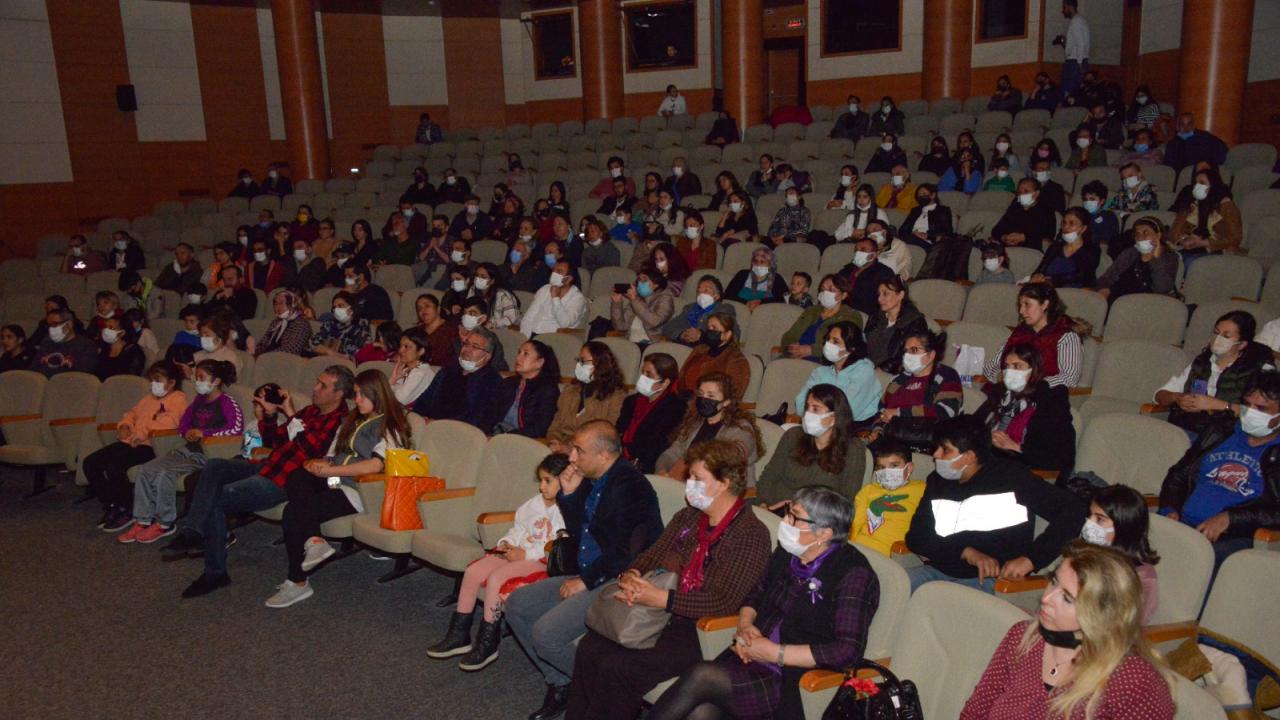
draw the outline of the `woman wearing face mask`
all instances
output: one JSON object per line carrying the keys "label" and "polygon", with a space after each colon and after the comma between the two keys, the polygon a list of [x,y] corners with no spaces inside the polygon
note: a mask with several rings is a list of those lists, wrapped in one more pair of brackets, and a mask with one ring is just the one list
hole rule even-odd
{"label": "woman wearing face mask", "polygon": [[1072,207],[1064,214],[1059,235],[1049,246],[1040,263],[1030,277],[1032,283],[1051,283],[1054,287],[1085,288],[1093,289],[1096,285],[1096,273],[1102,251],[1092,238],[1091,217],[1088,211],[1079,207]]}
{"label": "woman wearing face mask", "polygon": [[1033,470],[1064,471],[1074,465],[1075,433],[1073,428],[1067,389],[1061,385],[1052,387],[1043,381],[1043,366],[1038,349],[1032,344],[1018,344],[1007,348],[1002,359],[1002,377],[1000,383],[988,383],[983,389],[988,398],[976,414],[990,428],[992,445],[999,454],[1018,459]]}
{"label": "woman wearing face mask", "polygon": [[903,345],[902,370],[886,387],[881,403],[882,409],[868,437],[873,442],[883,435],[908,445],[915,452],[929,453],[934,450],[933,430],[940,421],[957,416],[960,412],[963,400],[963,388],[959,376],[954,369],[940,362],[946,347],[946,333],[933,333],[926,328],[906,334]]}
{"label": "woman wearing face mask", "polygon": [[311,325],[303,313],[304,306],[298,293],[287,288],[276,293],[272,300],[275,317],[257,342],[256,353],[261,354],[269,352],[285,352],[302,355],[309,349],[312,332]]}
{"label": "woman wearing face mask", "polygon": [[593,217],[589,217],[585,225],[585,242],[582,251],[582,267],[593,273],[604,267],[615,267],[621,265],[621,259],[619,249],[613,243],[608,240],[605,229],[602,224]]}
{"label": "woman wearing face mask", "polygon": [[726,290],[726,297],[743,303],[753,310],[761,304],[782,301],[788,292],[787,282],[778,274],[774,253],[770,248],[761,246],[753,251],[750,268],[736,272]]}
{"label": "woman wearing face mask", "polygon": [[900,135],[905,132],[905,114],[897,108],[893,98],[889,96],[884,96],[877,111],[872,113],[867,131],[867,135],[873,136],[887,134]]}
{"label": "woman wearing face mask", "polygon": [[685,718],[729,717],[753,720],[772,718],[791,720],[804,717],[798,681],[806,670],[818,667],[838,670],[861,660],[880,584],[863,554],[846,542],[853,510],[848,500],[825,488],[811,487],[797,491],[779,528],[779,547],[769,559],[765,574],[738,612],[738,628],[733,644],[714,661],[698,663],[685,671],[675,685],[664,694],[647,716],[652,720],[681,720]]}
{"label": "woman wearing face mask", "polygon": [[837,386],[823,383],[809,388],[802,405],[802,421],[799,427],[792,427],[784,433],[768,464],[760,474],[757,491],[759,501],[772,510],[778,510],[800,487],[817,485],[829,488],[851,502],[861,485],[865,467],[864,444],[856,435],[852,415],[844,391]]}
{"label": "woman wearing face mask", "polygon": [[1172,720],[1176,709],[1173,700],[1174,674],[1147,643],[1139,619],[1143,604],[1142,585],[1129,560],[1123,554],[1078,540],[1067,545],[1040,602],[1037,618],[1015,624],[1005,635],[959,716],[960,720],[1008,720],[1033,717],[1078,718],[1134,718]]}
{"label": "woman wearing face mask", "polygon": [[946,173],[952,167],[951,156],[948,144],[945,138],[940,136],[935,136],[930,142],[930,148],[928,153],[922,155],[917,169],[921,171],[931,172],[940,177]]}
{"label": "woman wearing face mask", "polygon": [[488,329],[513,327],[518,328],[521,316],[519,302],[515,295],[508,289],[497,267],[490,262],[476,264],[468,297],[480,298],[490,309]]}
{"label": "woman wearing face mask", "polygon": [[675,299],[667,285],[666,278],[654,269],[649,268],[637,274],[635,283],[631,284],[624,293],[613,292],[611,296],[610,315],[613,330],[626,333],[628,338],[640,345],[659,341],[662,337],[662,328],[675,312]]}
{"label": "woman wearing face mask", "polygon": [[986,168],[985,160],[971,132],[966,130],[958,134],[956,148],[952,155],[953,167],[958,166],[961,162],[964,151],[968,150],[973,159],[972,162],[979,174],[984,173]]}
{"label": "woman wearing face mask", "polygon": [[823,365],[814,369],[795,398],[793,406],[797,411],[803,407],[810,389],[818,384],[828,384],[840,388],[845,395],[854,421],[858,426],[873,419],[878,411],[880,395],[880,387],[875,376],[875,367],[869,359],[861,331],[853,323],[842,322],[831,325],[822,348]]}
{"label": "woman wearing face mask", "polygon": [[862,320],[854,309],[845,304],[849,289],[848,283],[843,276],[827,274],[820,282],[816,305],[806,308],[781,338],[781,347],[786,357],[801,359],[819,356],[830,326],[840,322],[849,322],[860,328]]}
{"label": "woman wearing face mask", "polygon": [[[683,232],[675,242],[674,246],[667,242],[655,244],[650,255],[658,253],[657,248],[665,246],[674,247],[679,255],[681,263],[686,270],[715,269],[717,260],[715,238],[704,235],[706,230],[702,215],[696,211],[691,211],[685,215],[683,222],[684,227]],[[655,263],[657,259],[651,256]]]}
{"label": "woman wearing face mask", "polygon": [[1148,85],[1142,84],[1135,89],[1132,105],[1131,103],[1125,113],[1125,122],[1128,130],[1131,134],[1143,129],[1150,129],[1159,119],[1161,112],[1158,102],[1153,98]]}
{"label": "woman wearing face mask", "polygon": [[1061,153],[1054,140],[1050,138],[1044,138],[1037,143],[1032,152],[1030,162],[1033,163],[1040,160],[1047,160],[1050,164],[1051,168],[1061,167],[1063,163]]}
{"label": "woman wearing face mask", "polygon": [[1061,94],[1056,83],[1046,73],[1039,73],[1035,79],[1035,86],[1027,98],[1024,109],[1041,109],[1052,112],[1056,110],[1061,101]]}
{"label": "woman wearing face mask", "polygon": [[1128,558],[1141,582],[1143,599],[1140,621],[1144,626],[1149,624],[1158,606],[1159,597],[1157,567],[1160,558],[1148,541],[1149,510],[1143,495],[1134,489],[1124,485],[1111,485],[1097,490],[1092,497],[1088,516],[1082,529],[1081,539],[1093,545],[1110,547]]}
{"label": "woman wearing face mask", "polygon": [[81,463],[91,490],[103,507],[103,515],[97,526],[107,532],[117,532],[132,523],[133,485],[125,473],[130,468],[151,461],[156,457],[150,439],[154,431],[176,430],[188,406],[185,394],[177,389],[181,377],[176,366],[166,362],[157,362],[148,369],[147,377],[150,382],[150,392],[125,413],[114,427],[117,440],[84,457]]}
{"label": "woman wearing face mask", "polygon": [[1083,352],[1082,337],[1088,335],[1088,328],[1066,314],[1067,309],[1052,286],[1046,283],[1031,282],[1020,286],[1018,297],[1018,311],[1021,322],[1013,331],[998,356],[988,359],[983,368],[985,377],[992,382],[999,382],[1001,369],[998,359],[1004,356],[1006,347],[1030,341],[1039,348],[1044,369],[1044,380],[1052,385],[1078,386],[1081,377]]}
{"label": "woman wearing face mask", "polygon": [[1139,293],[1171,294],[1175,291],[1178,262],[1177,255],[1167,248],[1164,241],[1164,229],[1159,220],[1153,217],[1143,217],[1133,223],[1132,233],[1135,241],[1133,245],[1121,251],[1116,257],[1112,265],[1097,279],[1098,292],[1112,303],[1118,298],[1128,294]]}
{"label": "woman wearing face mask", "polygon": [[669,436],[669,446],[657,459],[653,470],[657,473],[678,479],[687,475],[689,465],[682,459],[692,446],[714,439],[735,443],[741,448],[747,461],[747,487],[756,487],[755,463],[763,457],[764,445],[754,412],[744,409],[737,398],[740,394],[729,376],[720,372],[711,372],[700,377],[692,399],[675,429]]}
{"label": "woman wearing face mask", "polygon": [[774,245],[779,246],[785,242],[805,242],[812,229],[812,216],[809,209],[805,205],[799,191],[794,188],[790,188],[785,192],[784,205],[776,213],[771,223],[767,234]]}
{"label": "woman wearing face mask", "polygon": [[145,366],[145,356],[141,348],[137,345],[135,336],[125,328],[122,318],[112,317],[104,321],[100,335],[99,354],[94,373],[103,381],[115,375],[128,375],[141,376]]}
{"label": "woman wearing face mask", "polygon": [[834,237],[837,242],[842,242],[852,240],[858,240],[865,236],[865,229],[870,220],[879,220],[888,225],[888,215],[875,204],[875,190],[870,184],[862,184],[853,194],[853,205],[849,210],[849,214],[835,232]]}
{"label": "woman wearing face mask", "polygon": [[644,358],[635,391],[623,400],[617,426],[622,436],[623,454],[645,473],[653,473],[659,456],[669,448],[671,431],[684,417],[688,403],[677,392],[679,366],[673,357],[664,353],[652,353]]}
{"label": "woman wearing face mask", "polygon": [[[1121,167],[1129,163],[1141,163],[1151,165],[1158,165],[1163,163],[1163,150],[1152,131],[1144,128],[1130,134],[1130,143],[1118,161]],[[1158,209],[1154,207],[1147,209]]]}
{"label": "woman wearing face mask", "polygon": [[727,212],[722,211],[719,222],[711,237],[725,248],[733,243],[750,241],[759,234],[758,221],[751,196],[743,192],[736,192],[730,195]]}
{"label": "woman wearing face mask", "polygon": [[425,332],[420,327],[413,327],[401,334],[394,358],[395,364],[388,382],[398,402],[408,408],[429,387],[437,372],[428,362],[427,356],[430,349],[430,344]]}
{"label": "woman wearing face mask", "polygon": [[[575,659],[566,720],[607,717],[636,718],[643,707],[643,695],[656,684],[700,663],[702,656],[695,624],[700,617],[736,613],[763,573],[771,552],[769,533],[745,499],[747,462],[738,446],[723,440],[713,440],[691,447],[686,458],[690,470],[684,487],[688,506],[677,512],[660,537],[622,573],[617,600],[631,605],[669,610],[670,620],[652,648],[643,650],[627,649],[591,630],[580,641]],[[659,590],[644,574],[666,568],[681,575],[676,589]]]}
{"label": "woman wearing face mask", "polygon": [[601,420],[616,424],[626,395],[625,384],[615,356],[606,344],[595,341],[584,344],[580,351],[573,373],[574,379],[560,394],[557,405],[557,409],[546,436],[553,452],[567,452],[569,440],[578,427],[590,421]]}
{"label": "woman wearing face mask", "polygon": [[311,246],[319,236],[319,223],[313,212],[312,208],[308,205],[303,204],[298,206],[295,218],[288,224],[288,238],[291,243],[298,240],[304,240]]}
{"label": "woman wearing face mask", "polygon": [[317,356],[334,356],[352,358],[371,339],[371,332],[368,320],[359,316],[353,295],[342,290],[333,299],[330,312],[323,317],[320,330],[311,337],[311,352]]}
{"label": "woman wearing face mask", "polygon": [[148,544],[173,533],[177,512],[176,496],[178,479],[203,468],[207,460],[203,443],[214,438],[227,438],[238,443],[243,427],[243,414],[238,404],[227,392],[237,378],[236,370],[230,363],[214,360],[206,360],[197,364],[194,386],[197,395],[186,408],[176,429],[186,444],[139,467],[135,483],[132,516],[136,523],[130,530],[117,538],[121,544],[137,543]]}
{"label": "woman wearing face mask", "polygon": [[470,280],[471,272],[468,268],[460,266],[449,269],[448,284],[441,299],[441,306],[445,315],[450,318],[457,318],[461,315],[463,302],[470,296],[471,285]]}
{"label": "woman wearing face mask", "polygon": [[888,131],[882,134],[881,142],[864,169],[867,174],[879,172],[888,173],[897,165],[907,166],[907,159],[905,153],[897,143],[897,135]]}
{"label": "woman wearing face mask", "polygon": [[1238,249],[1242,238],[1242,223],[1239,208],[1233,201],[1231,192],[1215,167],[1208,167],[1194,173],[1192,185],[1181,193],[1170,210],[1176,214],[1169,235],[1175,247],[1179,247],[1185,266],[1207,254],[1217,254]]}
{"label": "woman wearing face mask", "polygon": [[1248,312],[1236,310],[1226,313],[1217,320],[1207,346],[1202,349],[1182,373],[1173,377],[1155,393],[1154,401],[1159,405],[1170,406],[1168,421],[1185,430],[1192,439],[1209,428],[1228,429],[1243,411],[1245,390],[1272,359],[1270,347],[1254,342],[1257,321]]}
{"label": "woman wearing face mask", "polygon": [[692,393],[696,390],[699,377],[711,372],[723,372],[732,378],[739,400],[750,379],[750,364],[739,346],[739,326],[733,314],[726,312],[714,312],[709,315],[698,344],[683,364],[678,384],[680,391]]}
{"label": "woman wearing face mask", "polygon": [[[127,232],[122,230],[117,230],[113,235],[112,247],[107,256],[107,268],[122,272],[128,270],[139,272],[145,269],[146,265],[145,253],[140,243]],[[249,227],[241,225],[241,231],[247,233]]]}
{"label": "woman wearing face mask", "polygon": [[716,178],[716,189],[709,202],[706,210],[721,211],[725,209],[729,201],[729,197],[733,192],[742,193],[743,189],[733,173],[727,170],[719,173]]}
{"label": "woman wearing face mask", "polygon": [[833,194],[826,204],[826,209],[850,209],[853,205],[853,192],[858,185],[859,175],[857,168],[851,164],[841,165],[840,175]]}
{"label": "woman wearing face mask", "polygon": [[1065,165],[1066,168],[1079,172],[1090,167],[1106,167],[1106,150],[1101,140],[1099,140],[1088,126],[1082,126],[1076,130],[1075,137],[1073,141],[1074,147]]}
{"label": "woman wearing face mask", "polygon": [[[234,328],[226,315],[214,315],[201,322],[198,328],[201,347],[193,356],[196,363],[205,360],[217,360],[231,363],[239,374],[242,369],[242,361],[231,338]],[[187,372],[187,380],[192,379],[192,375]]]}
{"label": "woman wearing face mask", "polygon": [[975,151],[969,146],[958,151],[953,163],[942,176],[938,184],[939,189],[945,191],[958,191],[971,195],[979,191],[982,187],[982,173],[978,168]]}
{"label": "woman wearing face mask", "polygon": [[444,315],[439,299],[428,293],[422,293],[415,302],[415,310],[419,321],[417,327],[423,331],[427,339],[428,351],[424,359],[428,364],[438,367],[448,366],[456,363],[456,354],[452,345],[458,335],[457,326]]}
{"label": "woman wearing face mask", "polygon": [[892,374],[901,373],[904,340],[909,334],[927,330],[927,321],[909,297],[908,285],[899,277],[895,276],[880,283],[878,290],[877,309],[869,317],[865,332],[867,358],[878,368]]}
{"label": "woman wearing face mask", "polygon": [[1019,157],[1012,149],[1011,136],[1007,133],[1002,133],[997,136],[991,151],[990,161],[987,166],[993,167],[994,160],[1003,159],[1008,163],[1008,168],[1011,173],[1022,173],[1022,166]]}

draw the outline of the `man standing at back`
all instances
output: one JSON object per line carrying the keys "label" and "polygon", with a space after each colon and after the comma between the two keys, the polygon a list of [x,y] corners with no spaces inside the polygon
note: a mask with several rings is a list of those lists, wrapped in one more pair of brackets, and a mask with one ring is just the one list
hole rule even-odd
{"label": "man standing at back", "polygon": [[505,610],[512,631],[544,677],[548,689],[542,706],[528,717],[532,720],[551,720],[565,711],[578,637],[586,632],[586,612],[604,584],[622,573],[638,555],[656,540],[663,530],[656,494],[647,479],[622,455],[620,435],[610,422],[592,421],[579,428],[570,442],[570,466],[561,476],[557,502],[565,521],[565,528],[577,542],[578,575],[566,577],[551,577],[516,590],[509,596]]}
{"label": "man standing at back", "polygon": [[1088,69],[1088,58],[1090,50],[1090,33],[1088,23],[1079,12],[1078,0],[1063,0],[1062,13],[1069,22],[1066,36],[1058,35],[1052,44],[1064,46],[1064,62],[1062,66],[1061,85],[1061,93],[1063,97],[1072,94],[1080,85],[1084,74]]}

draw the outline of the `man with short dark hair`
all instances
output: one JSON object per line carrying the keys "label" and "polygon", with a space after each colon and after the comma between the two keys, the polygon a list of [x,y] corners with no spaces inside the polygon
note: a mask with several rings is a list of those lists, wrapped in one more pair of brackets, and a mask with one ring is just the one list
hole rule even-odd
{"label": "man with short dark hair", "polygon": [[477,327],[462,341],[458,363],[441,369],[427,388],[413,404],[412,410],[428,420],[449,419],[469,423],[487,432],[490,428],[484,427],[490,400],[502,380],[492,363],[500,350],[500,343],[493,333],[482,327]]}
{"label": "man with short dark hair", "polygon": [[298,287],[311,294],[323,286],[324,276],[326,270],[324,261],[314,255],[310,243],[302,239],[296,239],[292,241],[292,252],[291,257],[281,260],[282,273],[281,284],[286,287]]}
{"label": "man with short dark hair", "polygon": [[220,287],[204,301],[205,316],[211,316],[224,309],[229,310],[242,320],[249,320],[255,318],[257,306],[257,295],[243,283],[243,271],[238,265],[230,264],[220,269]]}
{"label": "man with short dark hair", "polygon": [[271,452],[264,461],[257,463],[242,459],[211,459],[201,471],[189,512],[179,523],[179,533],[161,552],[165,560],[176,560],[188,556],[204,555],[204,572],[181,594],[184,599],[205,595],[231,583],[226,568],[226,550],[235,540],[227,531],[226,515],[267,510],[288,500],[283,486],[291,473],[309,459],[324,457],[347,413],[346,402],[354,393],[354,376],[350,369],[335,364],[326,368],[318,377],[312,392],[310,405],[297,412],[288,390],[281,389],[279,399],[260,393],[254,397],[254,409],[263,443]]}
{"label": "man with short dark hair", "polygon": [[365,265],[348,265],[343,269],[345,290],[352,295],[357,316],[369,321],[385,321],[394,319],[394,312],[389,295],[385,289],[372,283],[372,271]]}
{"label": "man with short dark hair", "polygon": [[154,285],[160,289],[173,291],[183,296],[191,294],[194,286],[201,284],[202,268],[199,262],[195,259],[193,247],[184,242],[178,244],[174,251],[174,261],[170,264],[165,266],[155,280]]}
{"label": "man with short dark hair", "polygon": [[459,175],[456,169],[451,167],[444,170],[444,181],[439,184],[436,189],[436,196],[437,204],[442,204],[448,202],[463,203],[466,198],[472,194],[471,187],[467,179]]}
{"label": "man with short dark hair", "polygon": [[586,632],[586,612],[604,584],[619,575],[662,533],[662,522],[653,485],[622,455],[621,438],[612,424],[603,420],[585,423],[574,433],[570,445],[570,466],[561,475],[557,501],[567,527],[578,541],[576,576],[550,578],[516,589],[507,600],[506,616],[514,634],[543,676],[548,688],[542,706],[529,717],[533,720],[551,720],[567,708],[569,684],[574,664],[577,638]]}
{"label": "man with short dark hair", "polygon": [[68,310],[56,309],[47,312],[45,320],[47,335],[38,345],[31,360],[30,369],[50,377],[65,372],[80,372],[94,374],[98,357],[98,347],[93,340],[77,333],[75,316]]}
{"label": "man with short dark hair", "polygon": [[602,200],[614,193],[613,186],[613,180],[617,178],[623,178],[626,183],[625,191],[628,196],[636,196],[636,186],[633,178],[626,173],[625,162],[620,156],[611,156],[607,161],[607,167],[610,176],[600,179],[589,193],[590,197]]}
{"label": "man with short dark hair", "polygon": [[828,136],[834,139],[845,139],[857,141],[867,134],[871,117],[861,108],[860,97],[850,94],[847,99],[847,110],[839,115]]}
{"label": "man with short dark hair", "polygon": [[432,121],[429,113],[420,113],[419,123],[415,133],[415,143],[425,145],[429,145],[442,141],[442,132],[440,126]]}
{"label": "man with short dark hair", "polygon": [[71,235],[68,245],[67,253],[61,267],[60,272],[82,276],[109,269],[105,257],[99,252],[91,248],[82,234]]}
{"label": "man with short dark hair", "polygon": [[[905,538],[909,550],[924,559],[924,564],[908,571],[912,591],[928,581],[952,581],[992,593],[996,579],[1017,580],[1054,562],[1065,544],[1079,535],[1087,513],[1084,504],[1072,494],[1035,476],[1023,463],[995,456],[990,441],[990,430],[977,417],[966,415],[942,421],[936,429],[935,471],[928,476],[925,490]],[[1047,529],[1035,536],[1035,516],[1049,521]]]}
{"label": "man with short dark hair", "polygon": [[273,163],[269,166],[267,177],[260,185],[260,193],[264,195],[271,195],[282,197],[293,193],[293,187],[290,178],[283,174],[284,164],[278,163]]}
{"label": "man with short dark hair", "polygon": [[488,238],[492,233],[494,228],[492,220],[488,214],[481,209],[479,196],[471,195],[466,198],[464,209],[454,216],[446,234],[450,238],[460,238],[469,244],[481,239]]}

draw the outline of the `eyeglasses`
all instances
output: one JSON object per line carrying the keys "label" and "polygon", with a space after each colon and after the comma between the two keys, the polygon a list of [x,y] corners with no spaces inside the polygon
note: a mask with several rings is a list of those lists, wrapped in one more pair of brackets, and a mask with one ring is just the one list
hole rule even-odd
{"label": "eyeglasses", "polygon": [[794,505],[789,503],[784,517],[790,519],[793,525],[800,522],[807,523],[812,527],[814,523],[813,519],[797,517],[794,513]]}
{"label": "eyeglasses", "polygon": [[481,352],[488,353],[489,351],[488,346],[481,346],[476,344],[470,343],[463,343],[464,347],[470,348]]}

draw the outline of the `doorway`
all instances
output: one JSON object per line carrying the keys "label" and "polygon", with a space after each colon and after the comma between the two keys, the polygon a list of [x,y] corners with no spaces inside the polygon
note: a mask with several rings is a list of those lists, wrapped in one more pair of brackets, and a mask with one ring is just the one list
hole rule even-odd
{"label": "doorway", "polygon": [[768,95],[768,112],[770,116],[778,108],[802,105],[806,104],[805,61],[805,50],[803,38],[780,38],[765,41],[766,60],[765,66]]}

